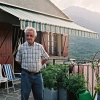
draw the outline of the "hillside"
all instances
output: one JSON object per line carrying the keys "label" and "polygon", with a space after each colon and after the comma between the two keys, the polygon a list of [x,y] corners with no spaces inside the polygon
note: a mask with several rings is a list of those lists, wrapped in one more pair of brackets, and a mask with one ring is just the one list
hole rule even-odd
{"label": "hillside", "polygon": [[[97,51],[100,51],[100,39],[95,39],[85,38],[73,36],[70,36],[69,47],[70,58],[83,59],[92,59],[94,55]],[[83,8],[78,7],[74,6],[71,6],[71,7],[64,9],[63,12],[71,18],[75,23],[91,30],[100,33],[100,13],[90,11]]]}
{"label": "hillside", "polygon": [[[70,40],[69,43],[69,48],[70,58],[81,59],[90,59],[91,60],[97,51],[100,51],[100,47],[99,43],[100,45],[100,40],[95,39],[85,38],[79,37],[71,36],[69,40]],[[99,54],[100,56],[100,53]]]}

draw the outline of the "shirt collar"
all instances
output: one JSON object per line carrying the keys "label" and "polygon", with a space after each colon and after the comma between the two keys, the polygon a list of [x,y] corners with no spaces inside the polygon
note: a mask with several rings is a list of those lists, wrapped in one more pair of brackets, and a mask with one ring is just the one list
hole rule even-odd
{"label": "shirt collar", "polygon": [[34,46],[35,45],[35,41],[33,44],[30,45],[27,41],[28,46]]}

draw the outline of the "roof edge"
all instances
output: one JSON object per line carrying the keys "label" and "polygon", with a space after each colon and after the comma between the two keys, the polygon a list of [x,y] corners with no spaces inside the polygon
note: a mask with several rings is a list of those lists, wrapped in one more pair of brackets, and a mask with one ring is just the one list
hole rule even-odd
{"label": "roof edge", "polygon": [[73,20],[69,17],[61,10],[53,3],[52,4],[51,0],[47,0],[54,6],[56,6],[54,7],[58,10],[69,19],[71,20]]}
{"label": "roof edge", "polygon": [[15,5],[3,2],[0,1],[0,4],[7,5],[9,6],[18,8],[23,9],[28,11],[32,11],[43,15],[46,15],[57,18],[71,22],[74,22],[70,19],[67,19],[57,16],[52,15],[47,13],[41,12],[35,10],[29,9]]}

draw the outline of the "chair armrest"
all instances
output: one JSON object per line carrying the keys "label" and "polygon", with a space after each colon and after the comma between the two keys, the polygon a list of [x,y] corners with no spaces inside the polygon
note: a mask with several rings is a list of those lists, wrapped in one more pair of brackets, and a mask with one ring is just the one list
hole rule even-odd
{"label": "chair armrest", "polygon": [[13,74],[17,74],[21,75],[21,73],[15,73]]}
{"label": "chair armrest", "polygon": [[21,77],[21,73],[14,73],[15,77]]}

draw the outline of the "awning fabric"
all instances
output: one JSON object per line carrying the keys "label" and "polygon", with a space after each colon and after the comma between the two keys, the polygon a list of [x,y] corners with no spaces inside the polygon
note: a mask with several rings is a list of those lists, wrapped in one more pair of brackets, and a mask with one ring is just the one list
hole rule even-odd
{"label": "awning fabric", "polygon": [[25,28],[25,27],[30,26],[34,27],[34,29],[35,27],[37,31],[43,31],[57,33],[67,34],[72,35],[86,37],[94,38],[98,38],[98,34],[97,33],[87,29],[78,25],[73,22],[71,22],[64,20],[60,18],[53,17],[46,15],[38,13],[33,11],[29,11],[22,9],[14,7],[8,6],[7,4],[7,6],[0,4],[0,9],[2,9],[2,10],[11,14],[17,17],[18,19],[19,17],[20,23],[20,27],[23,31]]}

